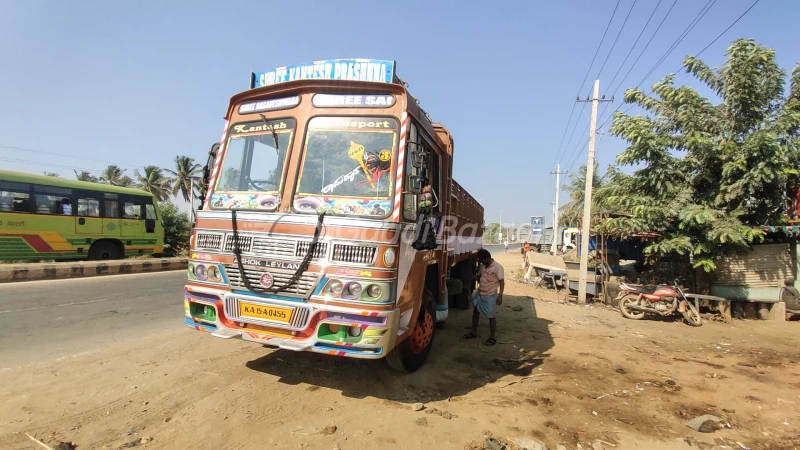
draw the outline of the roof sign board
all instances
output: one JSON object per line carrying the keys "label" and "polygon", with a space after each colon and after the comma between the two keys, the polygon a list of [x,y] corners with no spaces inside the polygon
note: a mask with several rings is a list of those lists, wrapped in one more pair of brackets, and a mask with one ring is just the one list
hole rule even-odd
{"label": "roof sign board", "polygon": [[250,88],[256,88],[278,84],[286,82],[307,79],[345,80],[352,81],[363,81],[391,83],[395,80],[395,62],[387,60],[357,59],[332,59],[281,67],[265,72],[251,72]]}

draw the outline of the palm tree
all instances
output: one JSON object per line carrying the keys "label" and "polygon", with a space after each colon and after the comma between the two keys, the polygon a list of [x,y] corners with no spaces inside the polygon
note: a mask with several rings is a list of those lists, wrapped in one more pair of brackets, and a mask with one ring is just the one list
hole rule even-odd
{"label": "palm tree", "polygon": [[92,182],[96,183],[99,181],[97,177],[92,175],[87,171],[83,170],[79,172],[76,170],[74,170],[76,177],[78,181]]}
{"label": "palm tree", "polygon": [[126,170],[114,165],[109,165],[100,175],[99,180],[101,183],[125,187],[133,185],[133,180],[124,174]]}
{"label": "palm tree", "polygon": [[172,193],[177,198],[179,191],[183,196],[184,200],[188,202],[192,193],[192,178],[195,178],[202,170],[202,165],[194,163],[194,159],[187,156],[176,156],[175,161],[175,170],[164,169],[165,171],[174,176],[174,185]]}
{"label": "palm tree", "polygon": [[159,201],[164,201],[169,199],[172,189],[172,179],[164,176],[163,169],[152,165],[144,167],[144,174],[141,174],[137,168],[134,172],[136,179],[135,184],[137,188],[151,193]]}
{"label": "palm tree", "polygon": [[51,172],[45,171],[42,173],[46,176],[53,177],[59,177],[59,174],[54,172]]}
{"label": "palm tree", "polygon": [[[578,171],[570,174],[570,183],[563,185],[563,189],[569,194],[570,201],[561,207],[561,223],[565,225],[581,225],[583,216],[585,188],[586,186],[586,165],[582,165]],[[593,179],[593,190],[598,190],[604,184],[604,178],[599,176],[599,166],[595,161]],[[593,203],[593,211],[595,206]]]}

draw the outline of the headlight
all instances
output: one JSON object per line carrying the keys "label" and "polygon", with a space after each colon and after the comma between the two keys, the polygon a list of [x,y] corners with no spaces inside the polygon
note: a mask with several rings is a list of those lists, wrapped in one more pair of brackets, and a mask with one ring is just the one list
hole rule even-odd
{"label": "headlight", "polygon": [[395,252],[393,248],[389,248],[384,252],[383,259],[384,263],[386,267],[390,267],[394,265],[396,256]]}
{"label": "headlight", "polygon": [[195,269],[196,267],[194,263],[189,263],[187,268],[188,274],[188,279],[192,280],[196,280]]}
{"label": "headlight", "polygon": [[208,276],[208,271],[206,266],[204,265],[198,264],[195,270],[195,274],[198,280],[204,281],[207,280]]}
{"label": "headlight", "polygon": [[362,291],[362,287],[359,283],[353,282],[349,284],[348,285],[348,294],[357,298],[361,295]]}
{"label": "headlight", "polygon": [[330,293],[338,296],[342,292],[343,286],[340,280],[333,280],[328,284],[328,289]]}
{"label": "headlight", "polygon": [[367,295],[370,297],[374,298],[378,298],[382,295],[382,290],[380,286],[376,284],[372,284],[367,287]]}
{"label": "headlight", "polygon": [[208,276],[208,280],[214,282],[220,282],[221,280],[221,275],[219,270],[217,266],[216,265],[212,265],[207,267]]}

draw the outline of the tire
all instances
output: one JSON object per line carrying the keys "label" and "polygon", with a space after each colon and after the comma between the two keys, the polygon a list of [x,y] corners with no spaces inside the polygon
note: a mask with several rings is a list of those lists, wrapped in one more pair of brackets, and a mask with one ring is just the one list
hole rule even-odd
{"label": "tire", "polygon": [[110,260],[121,259],[122,253],[116,245],[108,241],[97,241],[90,247],[88,255],[89,260]]}
{"label": "tire", "polygon": [[693,326],[698,327],[702,325],[702,320],[700,315],[694,304],[687,302],[687,310],[682,313],[683,317],[687,324]]}
{"label": "tire", "polygon": [[433,344],[436,329],[435,320],[434,299],[432,293],[426,288],[423,294],[422,309],[411,335],[389,352],[385,359],[386,363],[394,370],[405,373],[410,373],[415,371],[421,367],[427,359]]}
{"label": "tire", "polygon": [[627,305],[632,303],[635,304],[638,300],[638,296],[631,294],[627,294],[619,300],[618,306],[621,313],[623,317],[634,320],[640,320],[645,317],[646,313],[642,311],[632,310],[626,307]]}

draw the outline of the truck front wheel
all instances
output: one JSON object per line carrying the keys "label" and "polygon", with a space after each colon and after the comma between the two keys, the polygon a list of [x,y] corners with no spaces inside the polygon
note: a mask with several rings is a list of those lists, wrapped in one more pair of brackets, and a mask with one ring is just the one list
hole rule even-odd
{"label": "truck front wheel", "polygon": [[435,314],[434,305],[435,301],[432,293],[426,288],[423,295],[422,308],[417,321],[409,337],[389,352],[385,359],[388,365],[393,369],[401,372],[410,373],[415,371],[423,365],[429,354],[433,343],[435,332]]}

